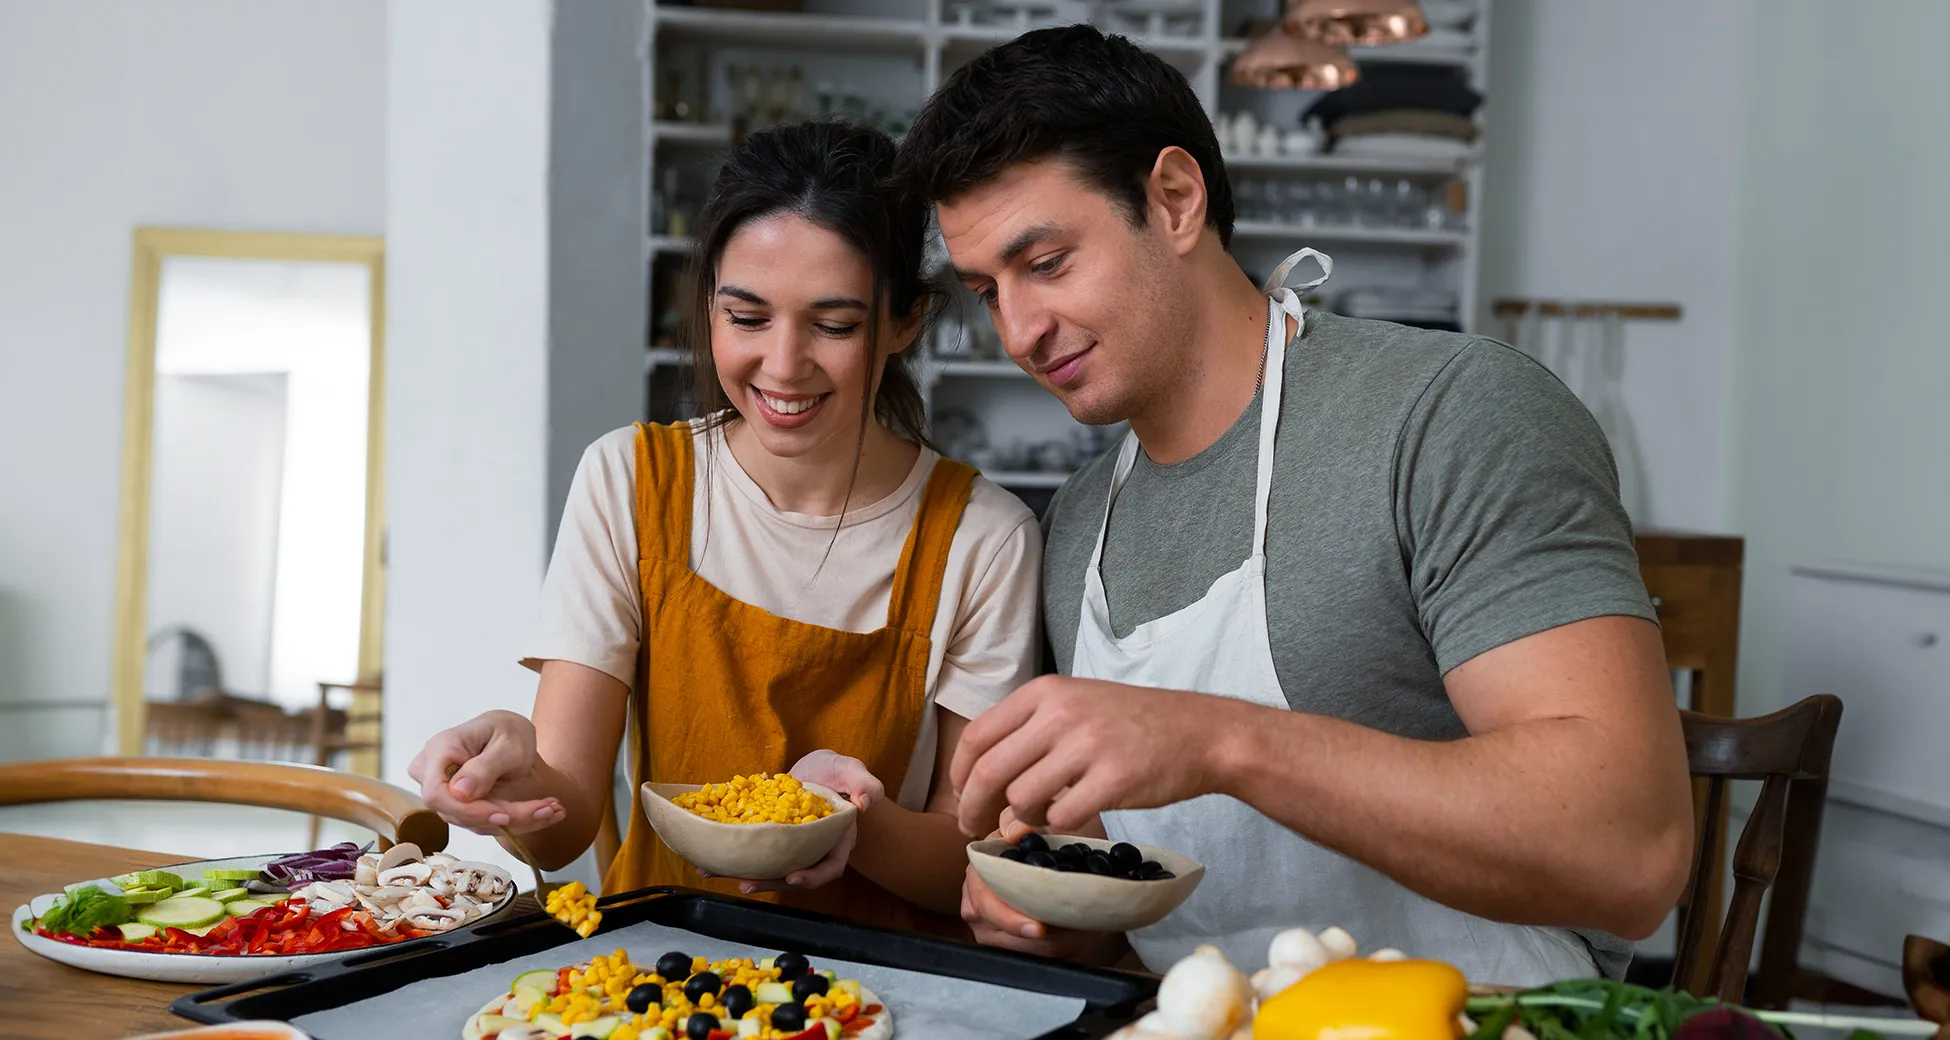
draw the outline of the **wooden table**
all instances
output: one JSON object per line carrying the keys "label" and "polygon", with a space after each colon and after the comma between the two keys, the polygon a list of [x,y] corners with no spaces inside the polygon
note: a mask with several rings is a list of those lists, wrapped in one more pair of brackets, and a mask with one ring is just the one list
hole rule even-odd
{"label": "wooden table", "polygon": [[[40,957],[11,938],[0,944],[0,1006],[7,1007],[4,1035],[22,1040],[106,1040],[196,1025],[169,1013],[168,1004],[181,995],[212,987],[208,985],[147,982],[83,971]],[[0,832],[0,904],[10,920],[14,909],[38,894],[60,891],[68,883],[191,860],[196,858]]]}

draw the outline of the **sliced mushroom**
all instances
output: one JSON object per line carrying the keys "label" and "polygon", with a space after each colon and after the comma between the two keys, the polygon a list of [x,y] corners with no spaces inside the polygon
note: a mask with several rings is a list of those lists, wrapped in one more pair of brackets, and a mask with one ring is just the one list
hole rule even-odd
{"label": "sliced mushroom", "polygon": [[385,851],[377,865],[377,869],[381,874],[402,864],[423,861],[426,857],[418,845],[410,842],[402,842]]}
{"label": "sliced mushroom", "polygon": [[408,923],[417,928],[428,931],[445,931],[459,926],[464,921],[460,912],[447,909],[421,911],[407,918]]}
{"label": "sliced mushroom", "polygon": [[378,878],[377,858],[372,856],[361,857],[355,867],[354,884],[363,887],[373,887],[379,885]]}
{"label": "sliced mushroom", "polygon": [[382,869],[377,876],[381,886],[408,885],[422,885],[428,882],[432,875],[432,869],[424,863],[408,863],[388,869]]}

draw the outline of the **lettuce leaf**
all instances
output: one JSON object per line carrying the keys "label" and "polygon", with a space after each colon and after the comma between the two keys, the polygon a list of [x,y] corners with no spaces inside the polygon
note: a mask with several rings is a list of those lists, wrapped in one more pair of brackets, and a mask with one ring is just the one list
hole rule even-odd
{"label": "lettuce leaf", "polygon": [[87,937],[100,927],[120,924],[129,920],[128,902],[120,896],[110,894],[92,884],[77,889],[56,902],[41,919],[41,927],[51,933]]}

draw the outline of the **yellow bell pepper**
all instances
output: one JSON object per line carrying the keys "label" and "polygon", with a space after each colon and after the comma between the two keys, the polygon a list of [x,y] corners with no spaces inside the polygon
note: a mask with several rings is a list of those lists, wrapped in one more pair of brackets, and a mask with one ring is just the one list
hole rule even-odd
{"label": "yellow bell pepper", "polygon": [[1445,963],[1422,960],[1383,962],[1351,959],[1330,963],[1303,977],[1298,983],[1262,1002],[1253,1024],[1252,1040],[1456,1040],[1462,1034],[1459,1019],[1469,990],[1462,972]]}

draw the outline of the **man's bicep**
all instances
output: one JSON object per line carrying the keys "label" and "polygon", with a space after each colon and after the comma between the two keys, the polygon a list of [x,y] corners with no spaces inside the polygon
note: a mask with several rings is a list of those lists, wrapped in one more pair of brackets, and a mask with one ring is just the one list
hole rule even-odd
{"label": "man's bicep", "polygon": [[1529,635],[1484,652],[1450,670],[1443,678],[1449,699],[1471,735],[1480,736],[1526,722],[1551,719],[1584,719],[1627,730],[1676,730],[1676,709],[1659,630],[1654,623],[1632,616],[1605,616],[1578,621]]}
{"label": "man's bicep", "polygon": [[1465,349],[1434,381],[1403,430],[1398,471],[1398,521],[1420,624],[1444,673],[1494,649],[1580,621],[1612,615],[1654,616],[1637,565],[1630,521],[1620,502],[1611,457],[1603,434],[1582,404],[1545,369],[1507,347],[1484,341]]}

